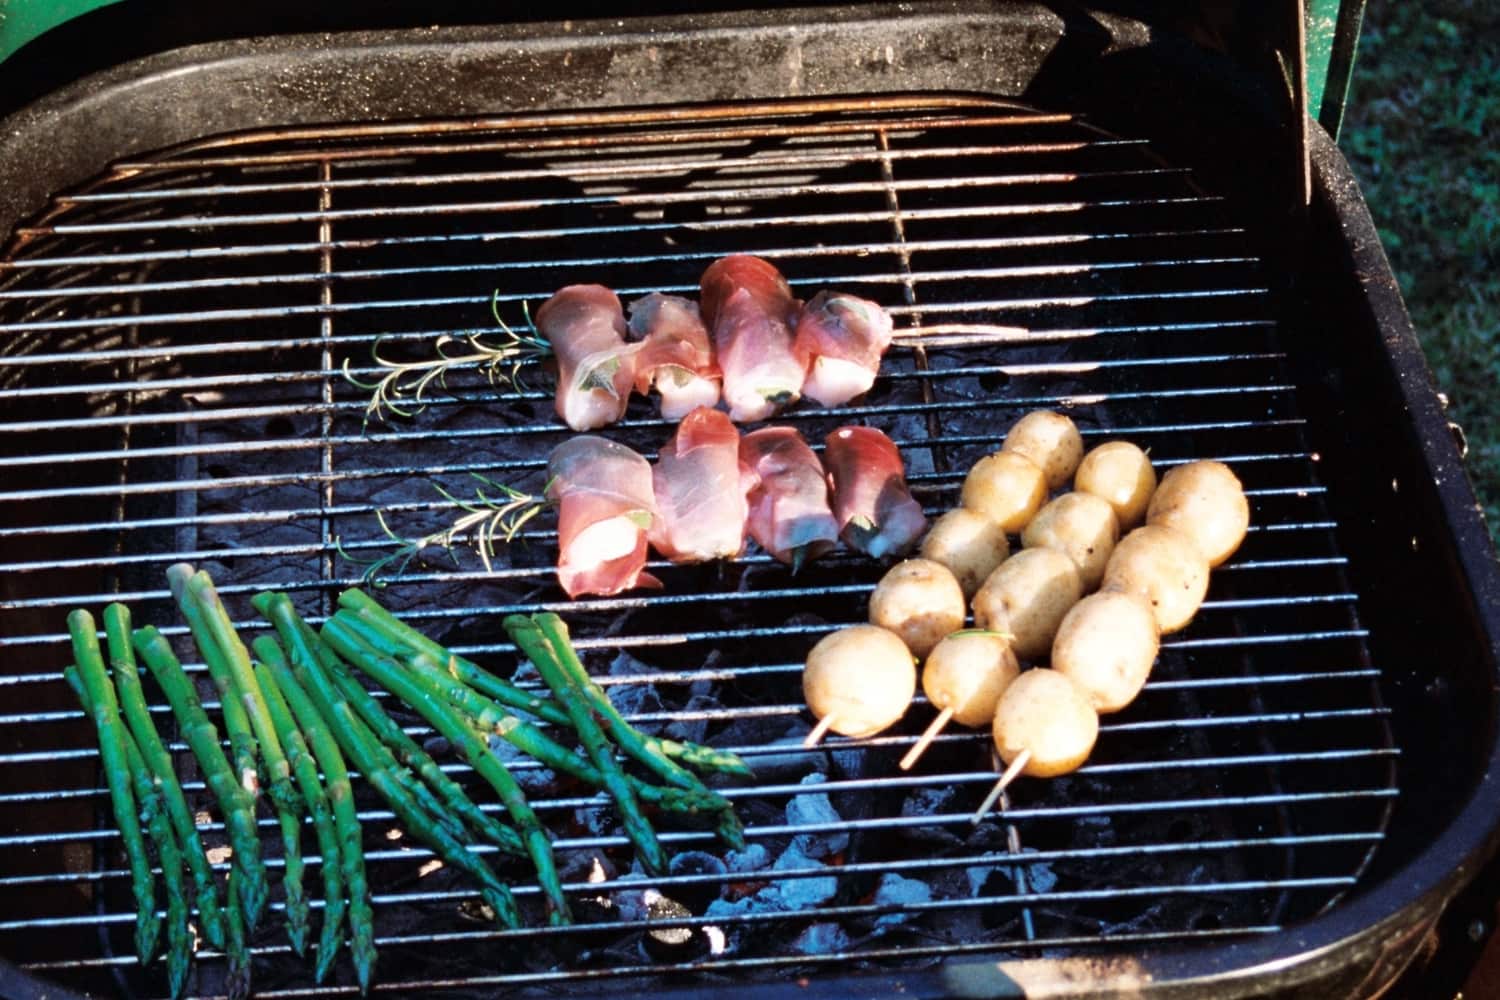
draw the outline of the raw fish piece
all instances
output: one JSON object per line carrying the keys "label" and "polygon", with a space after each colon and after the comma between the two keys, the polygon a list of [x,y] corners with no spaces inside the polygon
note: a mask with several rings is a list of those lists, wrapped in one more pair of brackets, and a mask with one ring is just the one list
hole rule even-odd
{"label": "raw fish piece", "polygon": [[825,406],[838,406],[867,391],[872,386],[884,354],[893,339],[893,325],[890,316],[876,302],[837,292],[821,291],[800,310],[796,323],[794,349],[808,369],[802,394]]}
{"label": "raw fish piece", "polygon": [[697,304],[683,297],[652,293],[632,303],[629,308],[629,332],[639,343],[635,369],[635,390],[645,396],[654,386],[661,396],[661,416],[668,420],[679,420],[699,406],[714,407],[720,397],[720,377],[711,342]]}
{"label": "raw fish piece", "polygon": [[754,256],[736,255],[717,260],[704,273],[701,280],[701,314],[709,327],[723,379],[722,393],[732,419],[738,422],[763,420],[800,398],[806,367],[795,355],[792,327],[799,305],[782,275],[772,264]]}
{"label": "raw fish piece", "polygon": [[795,569],[835,547],[839,529],[829,505],[828,486],[821,463],[796,429],[790,426],[765,427],[745,435],[740,442],[740,458],[754,482],[748,496],[750,508],[747,526],[750,536],[771,556]]}
{"label": "raw fish piece", "polygon": [[682,419],[673,438],[661,449],[652,477],[659,517],[650,535],[650,542],[661,555],[674,562],[698,562],[737,556],[743,549],[748,508],[739,454],[740,434],[725,413],[700,406]]}
{"label": "raw fish piece", "polygon": [[630,448],[599,436],[579,435],[559,444],[549,455],[547,497],[558,504],[559,559],[557,577],[570,598],[586,594],[606,596],[638,586],[660,587],[660,582],[643,570],[648,550],[647,537],[657,518],[650,463]]}
{"label": "raw fish piece", "polygon": [[555,404],[556,413],[575,431],[589,431],[617,422],[624,414],[635,378],[635,346],[625,343],[626,324],[619,299],[611,290],[599,285],[570,285],[559,290],[536,311],[534,322],[537,332],[549,342],[559,367]]}
{"label": "raw fish piece", "polygon": [[843,540],[853,548],[876,558],[905,553],[916,543],[926,528],[926,519],[919,504],[913,499],[905,481],[902,459],[894,442],[879,429],[857,426],[837,428],[826,437],[823,459],[833,496],[833,511]]}

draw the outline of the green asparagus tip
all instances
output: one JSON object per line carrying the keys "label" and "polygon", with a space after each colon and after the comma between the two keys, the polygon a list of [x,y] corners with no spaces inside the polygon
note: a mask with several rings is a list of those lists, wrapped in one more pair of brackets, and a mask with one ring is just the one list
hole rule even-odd
{"label": "green asparagus tip", "polygon": [[174,564],[167,569],[166,576],[170,590],[175,601],[181,602],[187,582],[191,579],[195,572],[195,567],[191,564],[182,562]]}

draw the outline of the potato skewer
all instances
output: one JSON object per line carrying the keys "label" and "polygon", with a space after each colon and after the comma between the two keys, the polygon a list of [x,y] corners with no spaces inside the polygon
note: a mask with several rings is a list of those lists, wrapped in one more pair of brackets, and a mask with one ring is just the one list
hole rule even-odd
{"label": "potato skewer", "polygon": [[896,634],[874,625],[854,625],[822,637],[809,654],[803,673],[804,698],[818,723],[803,741],[803,747],[814,747],[830,730],[851,737],[871,736],[898,721],[909,706],[916,687],[916,672],[910,651]]}
{"label": "potato skewer", "polygon": [[998,702],[1004,691],[1021,671],[1004,633],[980,629],[957,630],[944,638],[932,649],[923,666],[921,683],[928,700],[941,710],[900,762],[901,770],[909,770],[946,725],[953,720],[969,727],[992,722]]}
{"label": "potato skewer", "polygon": [[977,824],[1008,785],[1021,774],[1050,778],[1074,770],[1089,757],[1098,735],[1098,716],[1084,691],[1065,675],[1049,668],[1035,668],[1020,675],[1006,690],[997,704],[992,731],[996,751],[1008,766],[972,819]]}

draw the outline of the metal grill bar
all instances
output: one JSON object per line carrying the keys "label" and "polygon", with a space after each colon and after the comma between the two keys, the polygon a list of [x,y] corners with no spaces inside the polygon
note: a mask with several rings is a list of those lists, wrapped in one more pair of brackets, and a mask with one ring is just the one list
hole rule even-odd
{"label": "metal grill bar", "polygon": [[[913,489],[932,515],[947,508],[966,469],[1027,408],[1064,408],[1092,443],[1121,436],[1149,445],[1160,470],[1202,456],[1229,460],[1248,484],[1255,524],[1190,630],[1165,641],[1155,675],[1130,710],[1105,720],[1094,759],[1067,780],[1015,785],[1001,815],[974,828],[969,815],[992,778],[986,732],[944,733],[911,774],[893,768],[933,711],[921,697],[898,728],[804,752],[797,678],[807,647],[835,624],[858,620],[881,567],[842,553],[793,578],[763,553],[702,570],[651,561],[665,591],[566,601],[543,558],[508,554],[494,573],[413,565],[386,593],[403,615],[462,654],[507,669],[515,653],[492,626],[501,614],[548,608],[568,616],[587,664],[636,724],[736,749],[763,774],[757,782],[727,787],[765,864],[725,874],[624,878],[630,852],[602,797],[551,783],[536,762],[516,763],[571,870],[566,889],[578,901],[706,891],[731,908],[671,922],[607,919],[570,928],[452,929],[431,919],[474,901],[473,887],[435,865],[429,851],[384,839],[394,817],[361,789],[380,943],[402,957],[383,987],[407,992],[576,983],[617,976],[784,977],[785,969],[1092,947],[1079,926],[1115,927],[1108,941],[1192,943],[1272,931],[1329,905],[1356,883],[1383,838],[1396,756],[1338,539],[1275,319],[1271,280],[1236,206],[1134,140],[1109,137],[1074,119],[967,100],[885,99],[310,130],[243,136],[127,163],[54,207],[0,262],[0,540],[8,589],[0,603],[1,686],[18,697],[0,719],[0,765],[21,782],[0,797],[0,946],[54,976],[120,975],[143,995],[162,986],[130,958],[128,882],[87,726],[59,683],[67,608],[126,599],[175,643],[183,640],[159,571],[179,559],[211,569],[236,617],[256,589],[287,589],[317,624],[362,570],[340,553],[380,552],[375,513],[425,532],[452,512],[427,486],[475,472],[530,483],[558,439],[545,374],[520,392],[461,378],[413,422],[364,427],[365,395],[342,378],[376,376],[371,350],[426,352],[435,337],[492,329],[491,304],[517,315],[565,282],[600,280],[623,294],[693,290],[704,264],[729,251],[755,252],[779,263],[801,295],[836,285],[881,299],[901,329],[876,388],[857,406],[786,414],[815,443],[840,421],[881,425],[903,448]],[[647,928],[714,926],[730,950],[680,961],[621,958]],[[804,888],[828,877],[839,894],[809,906],[744,907],[744,884]],[[611,434],[651,455],[671,431],[648,406],[636,405]],[[815,922],[838,923],[850,943],[804,955],[797,936]],[[894,903],[877,890],[889,871],[923,884],[927,897]],[[539,894],[527,870],[485,849],[531,907]],[[473,957],[519,946],[543,964],[506,969]],[[711,833],[673,828],[663,838],[675,848],[717,850]],[[278,941],[255,952],[297,984],[296,960]],[[545,519],[523,535],[529,551],[547,553],[557,536]],[[203,991],[217,990],[223,956],[200,954]],[[577,960],[580,944],[617,956],[607,973]],[[792,806],[819,796],[839,818],[810,819]],[[817,861],[788,850],[848,838]],[[593,883],[576,874],[602,859],[614,872]],[[199,826],[211,846],[225,843],[215,815]],[[187,774],[190,799],[208,802],[202,780]],[[443,770],[468,782],[468,765],[444,759]],[[153,690],[150,708],[164,724],[171,713]]]}

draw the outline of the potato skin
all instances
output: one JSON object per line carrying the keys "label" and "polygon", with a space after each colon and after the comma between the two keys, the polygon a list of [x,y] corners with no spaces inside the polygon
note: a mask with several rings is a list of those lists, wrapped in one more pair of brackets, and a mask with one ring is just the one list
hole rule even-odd
{"label": "potato skin", "polygon": [[1189,537],[1207,559],[1211,567],[1220,565],[1236,551],[1246,535],[1249,522],[1249,505],[1240,480],[1225,463],[1204,460],[1177,466],[1166,473],[1151,500],[1146,515],[1147,523],[1170,527]]}
{"label": "potato skin", "polygon": [[1128,531],[1142,523],[1157,486],[1157,475],[1144,451],[1131,442],[1117,440],[1103,443],[1090,451],[1083,457],[1075,476],[1075,490],[1097,496],[1109,502],[1115,512],[1121,531]]}
{"label": "potato skin", "polygon": [[1162,634],[1173,633],[1188,624],[1204,600],[1209,580],[1209,567],[1206,559],[1187,536],[1167,526],[1147,524],[1128,533],[1116,546],[1105,571],[1101,586],[1103,590],[1117,590],[1137,595],[1150,607]]}
{"label": "potato skin", "polygon": [[1023,549],[1000,565],[983,584],[972,601],[976,627],[1011,634],[1011,648],[1022,660],[1034,660],[1048,653],[1062,618],[1082,595],[1082,584],[1073,561],[1062,553],[1047,548]]}
{"label": "potato skin", "polygon": [[1069,611],[1062,621],[1052,647],[1051,667],[1072,680],[1085,693],[1096,712],[1103,714],[1119,711],[1131,703],[1145,684],[1159,650],[1159,638],[1155,619],[1150,608],[1136,595],[1123,592],[1100,592],[1084,598]]}
{"label": "potato skin", "polygon": [[1013,425],[1003,440],[1002,450],[1024,455],[1043,470],[1048,490],[1062,489],[1072,478],[1083,454],[1082,438],[1074,422],[1068,417],[1055,411],[1037,410],[1026,414]]}
{"label": "potato skin", "polygon": [[938,709],[953,709],[953,720],[967,726],[981,726],[992,722],[999,697],[1020,672],[1019,664],[1007,640],[997,633],[975,629],[956,631],[943,638],[933,649],[924,663],[921,678],[922,687],[930,702]]}
{"label": "potato skin", "polygon": [[892,725],[904,715],[916,690],[916,671],[912,656],[900,638],[890,631],[871,625],[856,625],[841,629],[822,638],[809,653],[803,673],[803,692],[809,708],[819,720],[832,715],[831,730],[855,738],[870,736]]}
{"label": "potato skin", "polygon": [[961,506],[948,511],[935,521],[921,544],[920,553],[922,557],[943,564],[955,575],[966,598],[971,598],[993,570],[1009,556],[1010,549],[1008,537],[1000,525],[981,514]]}
{"label": "potato skin", "polygon": [[915,657],[925,657],[943,637],[963,627],[965,615],[965,598],[961,587],[951,571],[941,563],[926,558],[911,558],[898,563],[886,572],[873,591],[869,601],[869,619],[871,624],[885,628],[899,636]]}
{"label": "potato skin", "polygon": [[1078,569],[1084,591],[1089,592],[1097,588],[1119,536],[1118,523],[1112,507],[1107,501],[1087,493],[1071,492],[1058,496],[1041,508],[1022,533],[1022,545],[1027,548],[1047,548],[1059,551],[1071,558]]}
{"label": "potato skin", "polygon": [[1002,760],[1009,764],[1027,750],[1031,756],[1020,773],[1036,777],[1051,777],[1071,772],[1086,762],[1097,740],[1099,720],[1086,695],[1066,676],[1052,669],[1036,668],[1023,673],[1008,687],[998,703],[992,727],[994,744]]}
{"label": "potato skin", "polygon": [[1019,533],[1046,500],[1046,480],[1041,468],[1025,456],[1014,452],[1000,451],[986,456],[974,464],[967,475],[961,491],[960,505],[990,518],[1006,532]]}

